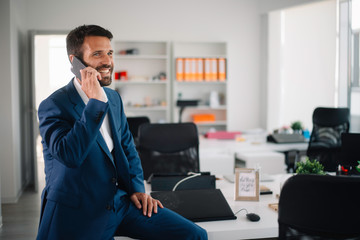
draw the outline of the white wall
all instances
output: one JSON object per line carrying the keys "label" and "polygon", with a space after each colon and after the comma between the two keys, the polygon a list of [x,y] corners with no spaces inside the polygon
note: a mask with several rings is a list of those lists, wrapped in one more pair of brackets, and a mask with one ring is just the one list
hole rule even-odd
{"label": "white wall", "polygon": [[2,76],[2,86],[0,92],[0,108],[2,114],[1,123],[1,136],[0,145],[1,159],[0,163],[1,187],[1,199],[2,203],[12,202],[16,202],[21,193],[26,181],[26,172],[23,167],[26,166],[25,158],[22,157],[22,138],[21,123],[24,110],[21,106],[22,97],[21,83],[26,75],[24,72],[24,59],[26,59],[26,36],[24,36],[23,27],[21,20],[23,16],[23,8],[17,6],[15,1],[5,0],[1,2],[1,44],[1,54],[0,65]]}
{"label": "white wall", "polygon": [[18,151],[15,149],[19,144],[15,141],[20,139],[16,135],[16,129],[15,125],[20,119],[14,119],[20,106],[14,106],[18,101],[19,96],[14,88],[17,84],[16,81],[12,81],[13,74],[12,67],[12,52],[10,47],[12,43],[13,32],[11,28],[12,21],[10,16],[11,8],[10,0],[6,1],[1,1],[0,13],[1,19],[0,23],[2,32],[0,36],[1,40],[0,51],[1,56],[0,61],[0,69],[2,77],[2,86],[0,89],[0,111],[2,116],[0,125],[1,133],[0,147],[1,157],[1,165],[0,172],[2,185],[1,190],[2,201],[3,203],[7,201],[9,197],[16,196],[18,195],[16,186],[18,181],[17,174],[20,169],[15,169],[19,160]]}
{"label": "white wall", "polygon": [[[101,2],[90,0],[73,1],[69,0],[59,1],[52,0],[48,1],[34,0],[29,3],[25,0],[18,0],[27,5],[27,28],[39,30],[69,30],[81,24],[99,24],[111,30],[115,39],[128,40],[157,40],[180,41],[226,41],[228,45],[228,69],[229,83],[228,102],[236,103],[229,105],[228,121],[230,130],[259,127],[259,76],[257,64],[259,60],[259,31],[260,18],[258,14],[258,1],[250,0],[226,0],[222,1],[214,0],[189,0],[179,1],[157,0],[148,1],[142,0],[129,1],[123,0],[109,0]],[[83,7],[86,6],[86,10],[82,12]]]}
{"label": "white wall", "polygon": [[[0,34],[0,56],[2,56],[0,59],[0,70],[3,79],[11,79],[10,74],[10,64],[9,60],[10,56],[10,50],[8,47],[10,44],[10,37],[9,39],[10,31],[10,5],[9,1],[0,1],[0,27],[2,34]],[[11,124],[10,120],[8,116],[11,112],[8,106],[4,104],[0,104],[0,110],[2,113],[2,121],[0,125],[0,134],[1,132],[0,146],[1,158],[0,163],[12,158],[12,154],[8,151],[8,147],[10,147],[11,143],[6,141],[8,136],[12,136],[8,128],[9,124]],[[7,97],[11,98],[11,94],[8,93],[8,89],[11,84],[11,81],[3,81],[0,90],[0,102],[3,102]],[[0,167],[0,195],[1,193],[1,182],[2,177],[3,167]],[[0,199],[0,225],[2,225],[1,197]]]}
{"label": "white wall", "polygon": [[336,0],[329,0],[310,4],[271,13],[269,20],[269,29],[274,29],[273,34],[269,42],[269,74],[268,103],[268,129],[271,130],[290,124],[295,121],[300,120],[305,126],[311,130],[312,124],[312,114],[314,109],[319,106],[335,107],[337,103],[336,94],[337,91],[336,72]]}
{"label": "white wall", "polygon": [[327,1],[325,0],[259,0],[260,4],[259,12],[262,14],[282,9],[290,8],[296,6],[305,5],[311,3],[323,1]]}

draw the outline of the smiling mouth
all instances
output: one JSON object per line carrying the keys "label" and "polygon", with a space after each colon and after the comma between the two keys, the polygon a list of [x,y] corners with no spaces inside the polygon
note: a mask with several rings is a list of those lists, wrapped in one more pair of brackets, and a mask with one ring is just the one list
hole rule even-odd
{"label": "smiling mouth", "polygon": [[99,73],[104,74],[110,73],[110,69],[102,69],[98,71]]}

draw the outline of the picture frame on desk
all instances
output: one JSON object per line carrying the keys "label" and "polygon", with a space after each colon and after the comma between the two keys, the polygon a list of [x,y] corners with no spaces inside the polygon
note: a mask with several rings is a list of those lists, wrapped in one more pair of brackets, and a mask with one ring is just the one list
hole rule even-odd
{"label": "picture frame on desk", "polygon": [[259,171],[255,169],[251,168],[235,168],[235,200],[238,201],[259,201]]}

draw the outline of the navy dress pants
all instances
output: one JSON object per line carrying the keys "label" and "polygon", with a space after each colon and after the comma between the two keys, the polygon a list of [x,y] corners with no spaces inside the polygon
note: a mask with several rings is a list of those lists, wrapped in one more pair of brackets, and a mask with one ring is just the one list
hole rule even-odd
{"label": "navy dress pants", "polygon": [[131,201],[128,196],[123,196],[120,201],[116,210],[112,213],[102,238],[104,240],[108,240],[113,239],[114,235],[119,236],[127,236],[135,239],[174,240],[204,240],[208,239],[206,230],[200,227],[191,221],[168,209],[158,207],[158,213],[153,213],[151,217],[145,216],[143,214],[142,209],[138,209]]}

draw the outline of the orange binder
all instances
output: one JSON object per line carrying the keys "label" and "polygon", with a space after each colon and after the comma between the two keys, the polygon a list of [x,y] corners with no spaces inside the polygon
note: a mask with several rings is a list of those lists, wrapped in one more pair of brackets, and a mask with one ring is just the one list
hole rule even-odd
{"label": "orange binder", "polygon": [[176,61],[176,77],[177,81],[183,81],[184,79],[184,59],[182,58],[177,58]]}
{"label": "orange binder", "polygon": [[211,81],[216,81],[218,78],[218,70],[217,59],[215,58],[211,58],[211,68],[210,72],[211,70],[210,75]]}
{"label": "orange binder", "polygon": [[219,81],[225,81],[226,79],[226,59],[224,58],[219,58],[218,61],[218,77]]}
{"label": "orange binder", "polygon": [[190,71],[190,81],[194,81],[196,80],[196,76],[197,66],[196,68],[197,63],[195,58],[191,58],[190,60],[191,64]]}
{"label": "orange binder", "polygon": [[203,81],[204,79],[204,60],[201,58],[197,58],[196,61],[196,71],[195,80],[198,81]]}
{"label": "orange binder", "polygon": [[204,61],[204,77],[205,81],[211,81],[211,59],[209,58],[205,58]]}
{"label": "orange binder", "polygon": [[191,59],[189,58],[185,58],[184,61],[184,81],[190,81],[191,77]]}

